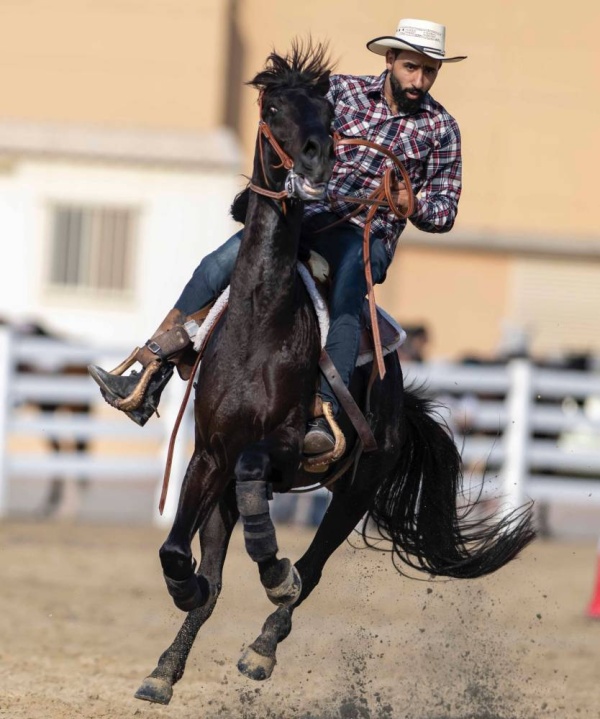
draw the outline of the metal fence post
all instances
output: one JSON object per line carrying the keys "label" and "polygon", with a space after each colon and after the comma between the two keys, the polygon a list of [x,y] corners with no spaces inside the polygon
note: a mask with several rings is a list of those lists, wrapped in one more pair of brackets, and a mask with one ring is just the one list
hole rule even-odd
{"label": "metal fence post", "polygon": [[13,336],[10,327],[0,325],[0,517],[6,516],[7,510],[8,484],[6,452],[6,442],[10,405],[10,389],[12,369],[12,348]]}
{"label": "metal fence post", "polygon": [[502,469],[503,485],[503,499],[507,502],[509,511],[523,504],[525,497],[525,483],[528,472],[527,450],[530,437],[530,426],[532,410],[533,374],[531,363],[525,359],[515,359],[509,363],[507,369],[509,376],[509,390],[506,398],[507,416],[507,423],[505,433],[505,461]]}

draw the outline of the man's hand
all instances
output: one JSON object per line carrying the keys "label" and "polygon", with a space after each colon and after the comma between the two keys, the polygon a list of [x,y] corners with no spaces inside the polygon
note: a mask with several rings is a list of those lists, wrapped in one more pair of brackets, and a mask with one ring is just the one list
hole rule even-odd
{"label": "man's hand", "polygon": [[407,213],[409,201],[409,194],[406,185],[403,181],[399,181],[397,177],[394,176],[391,183],[392,195],[396,204],[403,214]]}

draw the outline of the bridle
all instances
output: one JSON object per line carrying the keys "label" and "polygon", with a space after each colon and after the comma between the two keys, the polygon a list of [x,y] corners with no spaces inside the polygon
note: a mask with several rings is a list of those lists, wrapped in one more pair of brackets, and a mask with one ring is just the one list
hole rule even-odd
{"label": "bridle", "polygon": [[[256,193],[270,198],[276,200],[297,197],[296,193],[294,180],[298,176],[293,172],[294,160],[283,149],[273,134],[269,126],[261,117],[258,124],[258,139],[257,137],[262,175],[267,188],[265,188],[250,182],[249,188]],[[269,181],[265,166],[264,149],[262,140],[263,136],[280,159],[281,164],[272,166],[276,169],[284,168],[288,170],[288,174],[284,183],[284,189],[281,191],[275,191],[268,189]],[[262,116],[262,98],[259,103]]]}
{"label": "bridle", "polygon": [[[365,222],[363,236],[363,256],[369,303],[369,310],[376,362],[380,379],[386,376],[378,324],[370,259],[370,235],[372,222],[378,209],[382,207],[388,207],[398,219],[407,219],[415,210],[415,198],[409,176],[403,164],[390,150],[375,142],[360,138],[345,138],[333,133],[334,148],[346,145],[365,146],[384,154],[393,164],[384,171],[381,182],[366,198],[340,195],[330,195],[328,199],[358,204],[356,208],[339,219],[315,232],[319,233],[352,219],[365,209],[369,208]],[[259,98],[258,146],[262,174],[266,188],[250,182],[249,189],[258,194],[281,202],[285,214],[284,200],[298,197],[295,181],[297,177],[294,171],[294,160],[283,149],[262,117],[262,92]],[[267,141],[278,157],[281,164],[273,166],[273,170],[283,168],[289,170],[282,191],[275,191],[268,188],[269,183],[265,163],[263,138]],[[393,167],[398,171],[407,190],[408,198],[406,210],[402,210],[395,200],[393,185],[395,178]]]}

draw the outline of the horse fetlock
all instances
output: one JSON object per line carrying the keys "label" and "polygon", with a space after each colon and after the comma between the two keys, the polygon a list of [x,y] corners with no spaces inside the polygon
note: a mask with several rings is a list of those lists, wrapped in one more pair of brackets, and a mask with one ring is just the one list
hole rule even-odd
{"label": "horse fetlock", "polygon": [[164,574],[170,577],[171,579],[180,581],[188,578],[195,573],[196,562],[190,553],[184,553],[178,548],[171,547],[167,542],[159,549],[159,557]]}
{"label": "horse fetlock", "polygon": [[[280,607],[288,607],[294,604],[298,599],[302,591],[302,581],[299,573],[288,559],[280,560],[280,580],[276,585],[269,586],[263,581],[267,596],[271,602]],[[263,579],[261,574],[261,580]]]}
{"label": "horse fetlock", "polygon": [[180,610],[188,612],[198,608],[204,606],[211,596],[210,585],[204,576],[192,574],[191,576],[183,580],[175,580],[165,574],[164,576],[168,591],[175,604]]}

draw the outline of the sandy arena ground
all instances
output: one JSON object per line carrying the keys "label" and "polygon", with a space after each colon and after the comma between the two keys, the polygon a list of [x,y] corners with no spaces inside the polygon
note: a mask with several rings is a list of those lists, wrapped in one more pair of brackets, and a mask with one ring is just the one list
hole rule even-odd
{"label": "sandy arena ground", "polygon": [[[183,615],[171,605],[161,578],[157,552],[165,533],[163,529],[82,524],[5,522],[0,525],[1,588],[0,599],[0,713],[1,719],[106,719],[175,717],[179,719],[339,719],[597,719],[600,715],[600,621],[590,621],[583,616],[593,590],[596,570],[596,546],[590,541],[536,542],[519,560],[492,577],[477,581],[417,582],[398,577],[385,554],[343,546],[332,559],[316,592],[295,616],[293,633],[279,648],[278,663],[271,679],[259,684],[240,676],[235,665],[242,648],[253,641],[271,608],[259,584],[255,568],[242,550],[240,527],[236,530],[226,569],[223,594],[214,615],[202,631],[169,707],[134,700],[133,694],[173,638]],[[312,535],[312,530],[279,528],[279,544],[296,560]]]}

